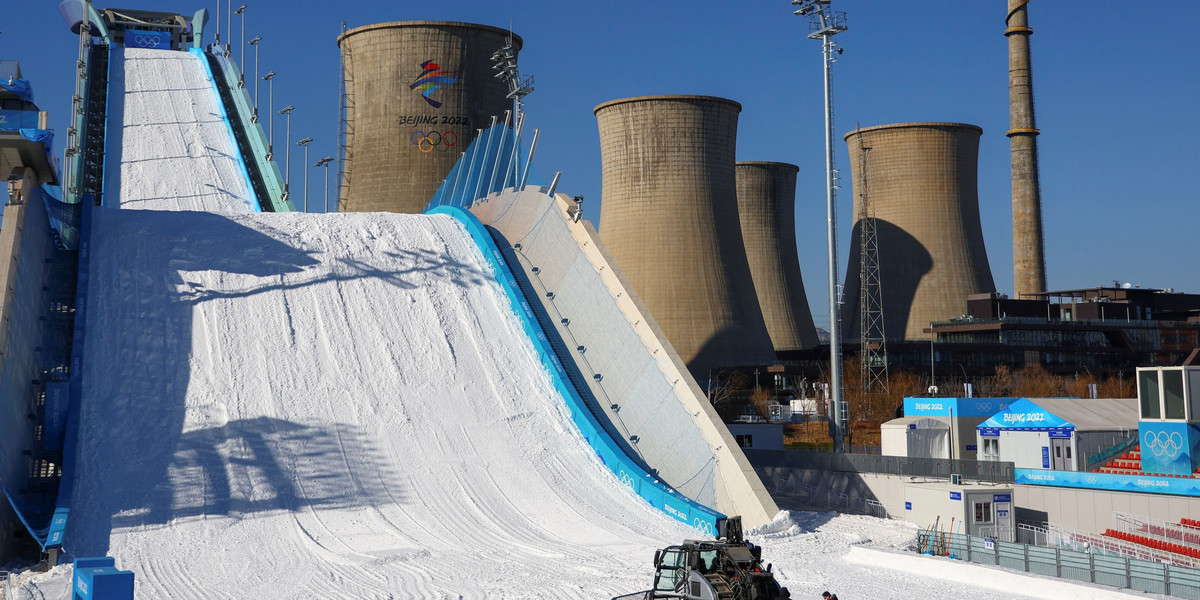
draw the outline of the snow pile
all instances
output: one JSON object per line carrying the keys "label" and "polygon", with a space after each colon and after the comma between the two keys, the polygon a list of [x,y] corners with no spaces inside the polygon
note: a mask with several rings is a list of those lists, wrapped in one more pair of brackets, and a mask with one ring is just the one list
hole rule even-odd
{"label": "snow pile", "polygon": [[118,205],[123,208],[163,210],[201,210],[213,212],[254,211],[254,201],[215,90],[201,57],[187,52],[115,47],[109,107],[110,122],[122,122],[124,127],[110,127],[106,171],[106,206]]}

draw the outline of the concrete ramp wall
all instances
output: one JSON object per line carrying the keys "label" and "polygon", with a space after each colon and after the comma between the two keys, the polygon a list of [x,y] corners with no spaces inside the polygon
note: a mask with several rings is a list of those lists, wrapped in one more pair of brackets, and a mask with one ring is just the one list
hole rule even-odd
{"label": "concrete ramp wall", "polygon": [[495,232],[499,246],[518,259],[509,267],[523,271],[570,353],[569,359],[575,361],[594,397],[594,411],[626,442],[629,448],[668,484],[694,500],[731,515],[742,515],[746,525],[751,527],[771,521],[778,509],[753,469],[691,375],[607,255],[590,223],[572,220],[567,211],[575,206],[564,194],[552,199],[543,189],[530,187],[525,191],[496,194],[476,204],[471,211]]}

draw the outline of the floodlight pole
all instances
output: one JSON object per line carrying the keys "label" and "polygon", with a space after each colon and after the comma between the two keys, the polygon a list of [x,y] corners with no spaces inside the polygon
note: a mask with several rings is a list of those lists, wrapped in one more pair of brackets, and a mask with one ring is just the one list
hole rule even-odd
{"label": "floodlight pole", "polygon": [[220,42],[220,27],[221,23],[220,16],[221,13],[220,8],[221,4],[221,0],[217,0],[217,7],[215,12],[216,20],[216,30],[214,38],[214,43],[219,44]]}
{"label": "floodlight pole", "polygon": [[834,61],[835,44],[831,40],[832,36],[846,30],[844,13],[834,13],[829,6],[831,0],[793,0],[791,4],[801,6],[794,14],[810,17],[809,39],[821,39],[823,47],[826,163],[829,307],[830,319],[830,389],[833,414],[833,440],[835,452],[846,452],[847,413],[843,398],[842,361],[838,280],[838,256],[836,214],[836,171],[834,167],[831,83],[831,66]]}
{"label": "floodlight pole", "polygon": [[328,165],[334,160],[332,156],[328,156],[323,158],[313,165],[315,167],[324,167],[325,174],[324,195],[324,212],[328,214],[328,207],[329,205],[328,200],[329,196],[328,175],[329,170]]}
{"label": "floodlight pole", "polygon": [[[251,122],[258,123],[258,93],[259,71],[259,55],[258,44],[261,40],[261,36],[256,36],[248,42],[255,49],[254,62],[254,104]],[[244,84],[244,76],[243,78],[243,86]]]}
{"label": "floodlight pole", "polygon": [[232,34],[232,0],[229,0],[227,6],[227,30],[229,41],[225,46],[224,57],[229,58],[231,54],[232,42],[233,37]]}
{"label": "floodlight pole", "polygon": [[303,212],[308,213],[308,179],[309,169],[307,168],[308,162],[308,144],[314,140],[310,137],[305,138],[300,140],[295,145],[304,147],[304,160],[303,164],[305,164],[304,179],[304,189]]}
{"label": "floodlight pole", "polygon": [[273,118],[274,114],[273,109],[273,78],[276,73],[272,70],[261,78],[269,82],[269,92],[268,119],[269,139],[268,152],[265,158],[269,163],[273,158]]}
{"label": "floodlight pole", "polygon": [[239,88],[244,87],[244,75],[243,71],[245,66],[244,62],[245,54],[245,13],[246,5],[243,4],[234,12],[240,16],[241,35],[240,56],[238,60],[239,74]]}
{"label": "floodlight pole", "polygon": [[287,116],[286,129],[285,158],[285,182],[283,198],[285,202],[289,199],[290,193],[290,126],[290,115],[294,108],[292,104],[280,110],[279,114]]}

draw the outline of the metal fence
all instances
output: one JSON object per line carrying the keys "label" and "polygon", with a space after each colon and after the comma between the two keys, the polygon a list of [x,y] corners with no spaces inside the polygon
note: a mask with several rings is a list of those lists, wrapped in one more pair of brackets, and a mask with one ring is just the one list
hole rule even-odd
{"label": "metal fence", "polygon": [[945,556],[974,563],[1006,567],[1033,573],[1196,600],[1200,600],[1200,570],[1176,565],[1120,556],[1112,556],[1060,547],[1041,547],[946,532],[919,529],[917,541],[917,552]]}
{"label": "metal fence", "polygon": [[868,515],[883,518],[890,518],[889,513],[882,503],[872,499],[868,499],[835,491],[829,488],[824,488],[804,483],[800,483],[795,486],[807,503],[815,507],[823,507],[846,513]]}
{"label": "metal fence", "polygon": [[911,477],[948,478],[958,474],[967,479],[1002,484],[1014,482],[1014,468],[1011,462],[917,458],[863,454],[847,454],[786,450],[763,450],[743,449],[752,465],[768,467],[785,467],[836,472],[869,473]]}

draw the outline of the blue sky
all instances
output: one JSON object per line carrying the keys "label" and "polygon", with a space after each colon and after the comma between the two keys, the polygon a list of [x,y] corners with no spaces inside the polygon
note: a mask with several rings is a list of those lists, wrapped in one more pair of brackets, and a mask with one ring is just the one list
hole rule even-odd
{"label": "blue sky", "polygon": [[[262,35],[259,71],[276,70],[275,105],[293,104],[293,139],[311,135],[310,160],[336,152],[339,64],[336,38],[342,27],[397,20],[453,20],[513,28],[526,42],[520,58],[521,73],[536,76],[536,90],[527,100],[529,125],[543,130],[534,169],[541,173],[563,171],[560,191],[586,196],[584,217],[598,221],[601,186],[598,134],[592,108],[609,99],[651,94],[707,94],[741,102],[737,159],[791,162],[800,166],[796,212],[800,262],[815,322],[827,327],[823,116],[820,42],[805,39],[806,23],[785,0],[742,2],[488,2],[472,0],[391,3],[274,1],[246,2],[246,38]],[[1200,35],[1200,2],[1178,0],[1144,3],[1110,0],[1032,0],[1030,11],[1043,204],[1049,288],[1058,289],[1111,285],[1113,280],[1200,294],[1197,235],[1200,161]],[[839,166],[849,168],[843,134],[859,126],[918,121],[963,122],[982,126],[979,172],[980,211],[991,268],[999,292],[1013,291],[1007,73],[1004,0],[931,0],[921,3],[875,0],[834,0],[834,8],[848,13],[849,30],[834,39],[845,49],[834,67],[836,152]],[[0,59],[18,60],[59,135],[57,149],[65,138],[77,43],[58,15],[56,1],[15,2],[0,13]],[[217,2],[123,0],[111,6],[194,13],[199,7],[215,11]],[[848,256],[852,194],[848,184],[839,197],[841,280]]]}

